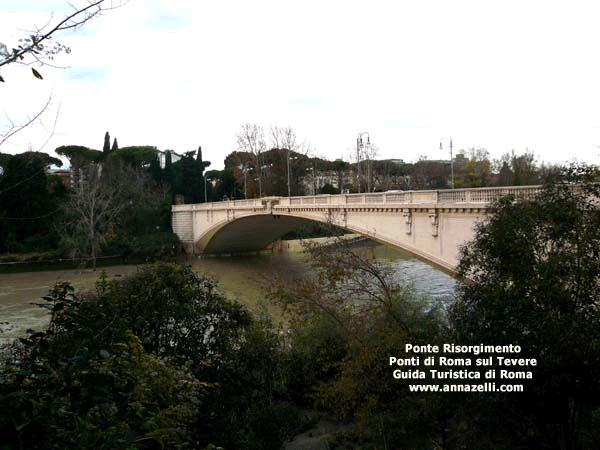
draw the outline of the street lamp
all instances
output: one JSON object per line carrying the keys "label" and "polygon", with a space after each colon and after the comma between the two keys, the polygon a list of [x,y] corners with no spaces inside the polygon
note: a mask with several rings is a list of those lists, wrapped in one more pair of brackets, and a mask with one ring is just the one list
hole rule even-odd
{"label": "street lamp", "polygon": [[366,145],[370,145],[370,140],[369,133],[367,132],[363,132],[358,134],[357,139],[357,192],[360,193],[360,180],[361,176],[360,171],[360,153],[361,147],[364,150],[363,135],[366,135],[367,137],[366,141]]}
{"label": "street lamp", "polygon": [[242,164],[241,164],[237,167],[243,172],[244,176],[244,199],[247,199],[247,174],[248,168],[246,165]]}
{"label": "street lamp", "polygon": [[291,166],[291,161],[296,161],[298,158],[298,156],[290,156],[290,154],[291,150],[288,150],[287,155],[287,179],[288,197],[291,197],[291,169],[290,164]]}
{"label": "street lamp", "polygon": [[207,203],[207,177],[205,173],[204,175],[204,189],[205,203]]}
{"label": "street lamp", "polygon": [[[452,138],[450,138],[449,143],[450,158],[451,166],[451,189],[455,189],[454,180],[453,159],[453,145]],[[442,150],[443,149],[442,140],[440,140],[440,150]]]}
{"label": "street lamp", "polygon": [[290,151],[288,148],[287,153],[287,182],[288,194],[288,198],[291,197],[290,175]]}
{"label": "street lamp", "polygon": [[315,167],[313,162],[313,165],[305,169],[305,173],[309,171],[312,171],[311,177],[312,185],[312,195],[315,196],[316,194],[315,172]]}

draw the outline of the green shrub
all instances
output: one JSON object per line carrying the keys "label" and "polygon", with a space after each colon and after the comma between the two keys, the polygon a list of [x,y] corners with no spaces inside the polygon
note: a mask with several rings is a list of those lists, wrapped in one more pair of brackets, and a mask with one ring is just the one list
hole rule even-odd
{"label": "green shrub", "polygon": [[95,292],[76,294],[68,283],[58,284],[46,298],[44,304],[51,312],[51,320],[47,329],[24,338],[7,349],[0,359],[0,404],[4,405],[0,418],[0,432],[9,439],[0,447],[4,449],[31,448],[168,449],[205,448],[214,443],[229,449],[277,449],[306,423],[299,409],[286,398],[289,375],[286,351],[278,331],[267,320],[257,321],[240,305],[225,298],[211,280],[196,274],[187,266],[163,263],[145,267],[127,278],[116,280],[100,279]]}
{"label": "green shrub", "polygon": [[166,263],[144,268],[126,279],[115,281],[100,280],[96,293],[76,295],[68,283],[58,284],[44,300],[52,315],[48,329],[22,339],[4,353],[0,382],[0,403],[6,405],[0,418],[0,431],[14,439],[6,448],[197,448],[199,418],[210,413],[211,406],[203,400],[213,384],[203,379],[203,375],[215,377],[212,373],[225,359],[234,358],[243,329],[250,323],[250,317],[240,306],[225,299],[216,289],[214,283],[193,273],[189,267]]}

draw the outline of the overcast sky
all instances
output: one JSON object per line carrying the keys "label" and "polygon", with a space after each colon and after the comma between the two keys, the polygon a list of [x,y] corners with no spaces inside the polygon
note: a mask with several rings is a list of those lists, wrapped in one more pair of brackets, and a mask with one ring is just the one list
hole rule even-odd
{"label": "overcast sky", "polygon": [[[27,67],[12,65],[0,70],[6,82],[0,84],[0,109],[16,123],[38,110],[52,92],[53,109],[44,116],[44,125],[49,132],[58,116],[55,132],[43,151],[70,144],[101,149],[106,130],[123,145],[152,145],[181,152],[203,148],[204,159],[212,162],[211,168],[220,169],[227,154],[236,149],[236,134],[244,122],[294,127],[299,139],[309,141],[318,157],[350,159],[359,133],[366,131],[379,149],[378,158],[396,158],[415,162],[422,154],[431,159],[448,159],[447,139],[452,137],[455,151],[476,147],[487,148],[495,159],[507,151],[533,151],[540,162],[584,161],[598,163],[600,159],[600,60],[598,56],[600,3],[596,1],[398,1],[247,1],[132,0],[125,6],[92,21],[76,32],[61,33],[56,39],[73,50],[55,61],[68,68],[38,67],[45,80],[36,80]],[[70,13],[67,0],[3,0],[0,9],[0,41],[10,46],[27,30]],[[15,153],[42,147],[49,133],[40,127],[27,129],[0,148],[0,152]],[[3,115],[0,125],[5,128],[8,120]]]}

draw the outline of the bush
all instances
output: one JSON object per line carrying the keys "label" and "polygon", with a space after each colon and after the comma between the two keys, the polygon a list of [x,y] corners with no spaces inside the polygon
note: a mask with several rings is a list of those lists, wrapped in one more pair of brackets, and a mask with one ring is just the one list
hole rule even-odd
{"label": "bush", "polygon": [[145,267],[128,278],[110,281],[102,277],[95,292],[76,294],[68,282],[57,285],[45,299],[44,306],[51,310],[51,320],[47,329],[24,338],[7,349],[0,361],[0,404],[4,405],[0,419],[0,433],[11,438],[2,448],[51,448],[72,449],[96,447],[100,449],[203,448],[215,443],[230,449],[276,449],[306,424],[301,413],[286,397],[289,376],[286,352],[278,331],[266,320],[257,321],[240,305],[225,298],[211,280],[196,274],[187,266],[162,263]]}
{"label": "bush", "polygon": [[63,283],[55,288],[46,299],[53,315],[47,331],[35,333],[13,345],[3,357],[0,381],[0,402],[4,405],[0,419],[0,432],[13,439],[2,448],[104,448],[108,449],[151,448],[189,448],[188,443],[194,442],[193,428],[206,386],[195,377],[187,367],[175,365],[172,360],[145,351],[139,338],[123,326],[116,308],[102,298],[83,298],[75,295],[70,285]]}
{"label": "bush", "polygon": [[68,283],[59,284],[45,299],[52,315],[48,329],[20,340],[5,353],[0,384],[0,402],[6,406],[0,419],[0,430],[13,437],[14,448],[81,448],[85,447],[114,448],[191,448],[198,439],[198,419],[212,408],[202,400],[214,385],[201,377],[214,372],[216,365],[234,356],[243,330],[250,322],[250,316],[240,306],[225,299],[216,289],[214,283],[193,273],[190,268],[170,263],[144,268],[136,274],[119,281],[100,280],[96,293],[76,295]]}

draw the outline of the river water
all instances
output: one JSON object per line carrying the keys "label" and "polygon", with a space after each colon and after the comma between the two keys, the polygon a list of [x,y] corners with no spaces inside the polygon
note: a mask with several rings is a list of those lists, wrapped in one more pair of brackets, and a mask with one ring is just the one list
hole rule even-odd
{"label": "river water", "polygon": [[[273,276],[279,274],[300,276],[308,271],[307,256],[302,252],[264,253],[257,254],[216,258],[195,258],[188,261],[196,271],[204,273],[215,279],[226,295],[241,302],[254,311],[264,309],[277,315],[264,298],[265,287],[269,284]],[[81,270],[60,270],[56,271],[33,272],[10,274],[0,274],[0,344],[5,343],[14,338],[25,334],[28,329],[41,329],[48,323],[48,311],[33,303],[43,303],[41,299],[57,281],[69,281],[79,290],[88,290],[93,289],[101,271]],[[452,277],[403,252],[382,245],[371,243],[363,243],[358,250],[373,255],[380,261],[390,264],[398,281],[413,285],[417,292],[428,297],[432,302],[446,304],[451,301],[457,283]],[[112,266],[104,269],[109,277],[121,277],[137,270],[135,264],[125,266]]]}

